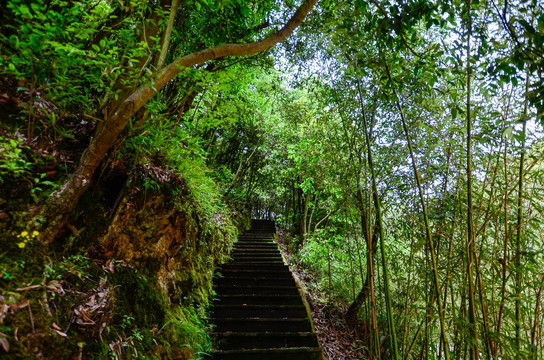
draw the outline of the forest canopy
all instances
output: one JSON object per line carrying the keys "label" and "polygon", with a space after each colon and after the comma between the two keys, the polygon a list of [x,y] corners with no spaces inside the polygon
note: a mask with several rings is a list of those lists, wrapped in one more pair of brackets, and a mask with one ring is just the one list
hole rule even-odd
{"label": "forest canopy", "polygon": [[[46,297],[61,291],[46,289],[52,279],[113,296],[115,286],[129,280],[161,295],[145,298],[158,309],[179,305],[180,313],[166,311],[141,319],[126,320],[141,306],[120,300],[118,308],[102,303],[107,330],[68,326],[68,350],[83,349],[82,341],[89,353],[125,357],[189,358],[199,351],[195,345],[190,356],[177,354],[164,343],[210,344],[202,333],[214,267],[226,259],[238,231],[242,231],[249,217],[270,218],[289,234],[285,243],[295,264],[308,274],[308,289],[354,328],[363,328],[360,348],[369,358],[538,359],[543,357],[542,291],[544,286],[543,212],[544,208],[544,4],[537,0],[340,1],[222,0],[6,0],[0,15],[0,265],[1,302],[25,304],[19,289],[39,284],[47,296],[29,301],[49,303]],[[16,307],[0,311],[0,343],[6,353],[35,357],[33,341],[16,342],[18,327],[30,334],[28,319]],[[192,326],[137,336],[127,330],[167,324],[182,317]],[[79,296],[76,292],[57,309],[39,316],[42,326],[72,321],[59,313]],[[127,343],[114,349],[101,344],[103,333],[110,346],[121,332]],[[106,285],[98,274],[111,266],[122,270],[111,271]],[[51,340],[45,337],[35,340],[43,350]],[[162,239],[150,245],[152,234]]]}

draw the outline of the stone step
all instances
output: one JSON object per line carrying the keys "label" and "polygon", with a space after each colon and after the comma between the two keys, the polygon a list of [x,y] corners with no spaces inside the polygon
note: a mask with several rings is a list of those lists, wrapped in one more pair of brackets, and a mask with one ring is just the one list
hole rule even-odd
{"label": "stone step", "polygon": [[233,249],[233,252],[238,251],[272,251],[279,252],[279,250],[277,246],[277,244],[236,244]]}
{"label": "stone step", "polygon": [[213,334],[216,340],[216,348],[220,348],[224,350],[243,349],[263,349],[286,348],[298,348],[305,347],[310,348],[319,347],[316,333],[302,333],[294,332],[276,333],[256,332],[248,333],[244,332],[242,333],[217,333]]}
{"label": "stone step", "polygon": [[249,236],[245,235],[247,236],[239,236],[237,239],[236,243],[244,242],[253,243],[274,243],[275,245],[275,238],[270,236]]}
{"label": "stone step", "polygon": [[238,263],[230,263],[223,266],[221,270],[242,270],[263,271],[285,271],[289,272],[288,266],[281,263],[274,264],[252,263],[247,262],[242,264]]}
{"label": "stone step", "polygon": [[271,248],[278,249],[278,247],[276,243],[271,241],[267,241],[261,240],[263,241],[251,240],[243,240],[235,243],[234,246],[236,248],[243,246],[248,247],[261,247],[265,248],[267,247]]}
{"label": "stone step", "polygon": [[212,354],[214,360],[322,360],[320,348],[284,348],[282,349],[250,349],[217,351]]}
{"label": "stone step", "polygon": [[231,254],[232,258],[236,261],[236,260],[251,259],[266,260],[267,258],[274,259],[283,259],[280,253],[276,250],[276,253],[275,253],[271,251],[250,251],[238,252]]}
{"label": "stone step", "polygon": [[293,279],[291,276],[278,278],[272,277],[271,276],[265,277],[263,276],[259,277],[253,276],[241,277],[235,276],[237,277],[232,276],[219,278],[215,280],[216,285],[223,286],[291,286],[295,284]]}
{"label": "stone step", "polygon": [[232,251],[231,256],[235,256],[239,254],[250,254],[254,253],[259,254],[268,254],[266,253],[272,254],[276,254],[280,255],[278,249],[254,248],[237,248]]}
{"label": "stone step", "polygon": [[246,269],[250,270],[259,271],[263,270],[267,268],[273,268],[281,271],[281,266],[286,266],[283,261],[275,260],[271,260],[261,261],[248,259],[244,260],[237,261],[233,263],[233,268],[240,269]]}
{"label": "stone step", "polygon": [[275,227],[273,221],[252,221],[252,229],[240,236],[231,254],[233,260],[217,271],[214,289],[217,295],[213,300],[213,318],[209,321],[215,325],[214,332],[216,350],[212,353],[213,359],[228,360],[320,360],[324,359],[301,296],[288,267],[284,263],[278,247],[274,240]]}
{"label": "stone step", "polygon": [[243,268],[239,269],[221,269],[218,273],[217,278],[227,279],[231,277],[238,278],[255,278],[278,279],[292,279],[292,275],[290,271],[283,269],[272,270],[262,269],[252,269]]}
{"label": "stone step", "polygon": [[235,261],[239,259],[253,258],[260,259],[272,258],[275,259],[283,259],[281,255],[279,253],[267,252],[255,252],[251,251],[253,252],[244,252],[232,253],[231,256],[233,259]]}
{"label": "stone step", "polygon": [[221,332],[267,332],[271,333],[276,332],[312,332],[312,327],[309,320],[306,316],[305,318],[289,318],[285,319],[281,318],[259,318],[258,320],[250,318],[249,319],[241,318],[216,318],[210,320],[215,326],[214,331],[218,333]]}
{"label": "stone step", "polygon": [[248,238],[267,239],[273,239],[274,237],[274,233],[270,233],[256,232],[249,231],[239,235],[239,238]]}
{"label": "stone step", "polygon": [[258,318],[262,317],[267,318],[299,318],[307,316],[306,308],[302,304],[296,305],[221,305],[219,304],[214,307],[213,312],[214,310],[213,316],[216,318]]}
{"label": "stone step", "polygon": [[265,286],[259,285],[253,286],[249,285],[226,286],[222,285],[216,285],[214,288],[218,296],[219,295],[244,295],[248,296],[269,295],[299,295],[298,289],[294,283],[290,286]]}
{"label": "stone step", "polygon": [[235,257],[238,256],[247,256],[251,255],[256,256],[281,256],[277,249],[235,249],[235,250],[231,252],[231,256]]}
{"label": "stone step", "polygon": [[283,259],[281,256],[275,257],[263,257],[245,256],[242,256],[234,258],[234,261],[238,264],[246,264],[250,263],[257,264],[283,264]]}
{"label": "stone step", "polygon": [[248,239],[262,241],[260,240],[272,241],[275,239],[274,235],[269,233],[246,233],[238,236],[238,239],[241,240]]}
{"label": "stone step", "polygon": [[263,246],[262,245],[256,246],[254,245],[250,246],[246,245],[242,245],[242,246],[238,245],[234,247],[233,252],[247,252],[256,251],[267,252],[265,251],[272,252],[278,252],[279,250],[276,244],[271,245],[273,246],[267,246],[269,245]]}
{"label": "stone step", "polygon": [[263,230],[257,229],[253,230],[251,230],[244,232],[245,233],[241,236],[252,236],[269,237],[273,237],[275,233],[275,231],[271,229],[267,230],[261,229]]}
{"label": "stone step", "polygon": [[298,305],[303,304],[302,299],[300,295],[258,295],[253,296],[237,295],[232,295],[226,294],[216,296],[213,300],[214,304],[219,305],[268,305],[272,306],[281,305]]}

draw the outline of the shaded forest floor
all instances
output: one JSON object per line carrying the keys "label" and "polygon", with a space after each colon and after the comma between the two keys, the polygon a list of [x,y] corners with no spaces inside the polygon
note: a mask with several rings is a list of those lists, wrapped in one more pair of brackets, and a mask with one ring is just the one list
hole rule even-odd
{"label": "shaded forest floor", "polygon": [[314,275],[308,271],[293,257],[285,240],[289,233],[279,228],[277,231],[279,247],[291,270],[298,278],[304,287],[306,299],[309,301],[312,311],[311,315],[314,326],[325,355],[328,360],[357,360],[368,359],[366,342],[368,331],[362,322],[352,325],[348,325],[343,317],[348,305],[329,300],[312,285],[312,279]]}

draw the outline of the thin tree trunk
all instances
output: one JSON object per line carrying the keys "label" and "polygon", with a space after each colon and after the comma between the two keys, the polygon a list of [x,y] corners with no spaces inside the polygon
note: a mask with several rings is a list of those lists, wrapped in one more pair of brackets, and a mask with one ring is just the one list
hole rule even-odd
{"label": "thin tree trunk", "polygon": [[472,0],[466,0],[467,18],[467,47],[466,56],[467,68],[466,72],[467,82],[467,102],[466,107],[467,147],[466,151],[467,157],[466,173],[467,179],[467,238],[466,246],[467,262],[467,273],[469,310],[470,335],[467,342],[470,349],[470,360],[476,360],[479,358],[478,344],[478,339],[475,302],[475,293],[473,275],[473,270],[476,252],[473,219],[472,186],[472,139],[471,98],[471,80],[472,72],[470,60],[471,52],[471,35],[472,29],[471,10]]}
{"label": "thin tree trunk", "polygon": [[492,341],[490,337],[490,326],[488,320],[488,316],[485,289],[484,291],[482,277],[480,269],[480,264],[479,257],[475,256],[474,261],[475,259],[476,278],[478,289],[482,314],[482,320],[484,328],[484,336],[486,347],[486,351],[488,358],[492,358],[492,353],[493,345]]}
{"label": "thin tree trunk", "polygon": [[540,315],[540,306],[542,293],[544,285],[544,275],[541,280],[541,283],[537,294],[534,314],[533,325],[531,331],[531,343],[534,352],[532,358],[535,360],[538,358],[538,345],[536,342],[536,331],[538,326]]}
{"label": "thin tree trunk", "polygon": [[414,241],[415,237],[413,233],[413,224],[410,227],[410,254],[408,264],[407,266],[408,270],[408,274],[407,283],[408,287],[406,292],[406,296],[404,306],[404,321],[403,342],[402,347],[404,355],[403,358],[406,359],[409,354],[406,349],[407,344],[410,325],[409,317],[408,312],[410,298],[412,291],[412,273],[414,254]]}
{"label": "thin tree trunk", "polygon": [[362,91],[359,78],[357,78],[357,82],[359,98],[361,108],[363,124],[367,148],[367,159],[371,175],[372,191],[376,213],[376,219],[379,233],[380,243],[380,250],[382,258],[382,267],[383,271],[386,309],[391,340],[392,352],[391,350],[393,360],[400,359],[399,354],[395,326],[395,321],[393,318],[391,302],[391,297],[389,285],[389,279],[387,262],[387,258],[385,250],[385,239],[380,200],[378,194],[371,148],[370,135],[365,114],[364,103],[362,96]]}
{"label": "thin tree trunk", "polygon": [[163,67],[165,62],[168,51],[172,31],[175,19],[179,5],[180,0],[172,0],[169,17],[168,23],[162,40],[161,51],[156,66],[159,69]]}
{"label": "thin tree trunk", "polygon": [[331,261],[331,248],[330,244],[327,244],[327,254],[328,274],[328,306],[332,305],[332,280]]}
{"label": "thin tree trunk", "polygon": [[[522,280],[521,257],[521,240],[523,216],[523,211],[522,207],[523,195],[524,167],[525,153],[526,133],[528,102],[527,95],[526,95],[524,100],[522,136],[520,160],[518,176],[517,218],[516,231],[516,245],[514,257],[515,267],[515,337],[515,341],[518,352],[519,351],[521,342],[520,335],[521,311],[520,307],[521,299],[521,284]],[[526,94],[529,89],[529,76],[527,73],[526,82]]]}
{"label": "thin tree trunk", "polygon": [[[501,287],[501,297],[497,322],[497,333],[501,333],[502,322],[504,309],[506,301],[507,270],[509,258],[508,257],[509,234],[508,217],[508,183],[507,160],[506,154],[507,152],[507,141],[505,140],[503,155],[504,175],[505,187],[503,200],[504,218],[504,238],[503,255],[501,263],[502,282]],[[493,353],[494,357],[497,357],[498,348],[494,348]],[[502,127],[506,127],[505,123]]]}
{"label": "thin tree trunk", "polygon": [[[370,283],[371,279],[370,272],[367,272],[367,275],[360,291],[348,309],[345,315],[346,321],[349,323],[354,323],[356,319],[358,311],[367,298],[369,293]],[[377,238],[372,236],[370,228],[371,224],[370,224],[366,214],[366,209],[364,205],[364,201],[361,189],[359,187],[358,194],[360,204],[361,220],[361,228],[367,244],[372,244],[368,249],[372,249],[369,258],[369,262],[374,258],[377,244]]]}
{"label": "thin tree trunk", "polygon": [[[352,285],[351,294],[353,301],[355,298],[356,288],[356,284],[353,261],[354,263],[352,244],[348,244],[349,254],[349,258],[350,272]],[[347,238],[350,239],[351,237]]]}
{"label": "thin tree trunk", "polygon": [[[310,214],[307,225],[306,226],[306,231],[309,232],[311,231],[311,227],[313,219],[313,216],[317,207],[319,203],[319,199],[317,199],[315,204],[312,208],[312,210],[310,213]],[[314,195],[314,199],[315,201],[315,197]]]}
{"label": "thin tree trunk", "polygon": [[[374,237],[372,233],[372,227],[368,222],[365,229],[362,230],[368,234],[367,243],[367,270],[369,282],[371,317],[372,334],[373,334],[371,342],[371,358],[380,358],[380,343],[379,330],[377,325],[376,306],[374,279],[374,266],[373,262],[375,251],[374,241]],[[365,227],[362,220],[361,225]],[[369,218],[372,218],[369,213]]]}
{"label": "thin tree trunk", "polygon": [[421,329],[425,320],[421,321],[416,332],[413,337],[412,341],[409,347],[405,351],[403,359],[406,360],[407,360],[409,356],[421,333]]}
{"label": "thin tree trunk", "polygon": [[229,194],[240,180],[247,170],[251,160],[256,151],[258,147],[256,146],[251,153],[246,159],[245,162],[241,160],[239,166],[235,175],[228,189],[225,193],[225,196]]}
{"label": "thin tree trunk", "polygon": [[296,206],[296,187],[295,185],[296,179],[293,179],[292,184],[292,223],[293,225],[297,223],[296,220],[296,213],[297,215]]}
{"label": "thin tree trunk", "polygon": [[308,219],[309,201],[310,193],[308,192],[303,198],[303,214],[300,225],[301,225],[301,239],[304,241],[307,235],[308,230],[307,227]]}
{"label": "thin tree trunk", "polygon": [[[439,315],[439,319],[441,327],[441,335],[442,341],[446,350],[444,353],[447,360],[450,359],[448,342],[445,330],[445,316],[441,300],[441,296],[437,262],[433,239],[432,238],[426,203],[425,200],[420,177],[416,162],[411,139],[406,122],[403,110],[400,104],[399,96],[394,86],[392,87],[395,97],[395,102],[401,118],[402,124],[407,142],[413,169],[415,181],[418,189],[420,204],[422,208],[427,243],[431,256],[432,276],[435,293],[434,299],[437,304]],[[388,65],[385,63],[387,75],[391,83],[393,82]]]}
{"label": "thin tree trunk", "polygon": [[313,231],[316,231],[321,223],[322,223],[330,217],[334,212],[329,212],[331,213],[328,213],[314,225],[314,227]]}

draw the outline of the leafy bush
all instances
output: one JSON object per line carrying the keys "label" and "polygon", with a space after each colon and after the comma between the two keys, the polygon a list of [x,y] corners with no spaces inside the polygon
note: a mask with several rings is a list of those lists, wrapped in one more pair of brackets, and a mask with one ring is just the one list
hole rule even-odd
{"label": "leafy bush", "polygon": [[[144,132],[128,139],[122,152],[132,163],[144,167],[148,167],[152,165],[161,167],[165,171],[169,172],[181,177],[189,190],[189,194],[196,203],[198,211],[207,219],[215,217],[218,212],[222,213],[226,210],[222,202],[219,190],[206,164],[206,154],[200,143],[200,139],[191,135],[186,129],[175,125],[170,120],[162,119],[150,119]],[[158,190],[158,179],[151,179],[147,177],[144,181],[147,187]],[[182,205],[183,201],[177,203]]]}
{"label": "leafy bush", "polygon": [[[60,0],[47,1],[41,0],[9,0],[5,5],[8,14],[2,23],[0,35],[0,66],[1,72],[20,81],[19,90],[30,90],[31,94],[35,88],[47,94],[47,98],[60,109],[76,113],[93,115],[100,106],[116,95],[111,93],[121,74],[132,71],[129,61],[145,53],[142,44],[136,43],[133,30],[123,33],[125,27],[121,25],[119,41],[110,41],[106,36],[94,44],[94,40],[104,25],[104,20],[113,12],[113,6],[102,2],[97,3],[89,1],[75,2]],[[127,62],[128,66],[123,66]]]}
{"label": "leafy bush", "polygon": [[24,153],[24,146],[21,144],[23,140],[18,138],[18,140],[5,138],[0,135],[0,183],[4,182],[4,177],[9,177],[18,178],[28,173],[32,168],[32,163],[28,161]]}

